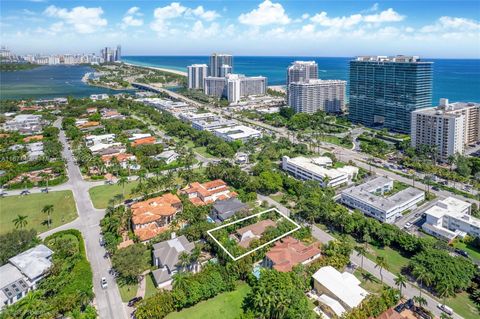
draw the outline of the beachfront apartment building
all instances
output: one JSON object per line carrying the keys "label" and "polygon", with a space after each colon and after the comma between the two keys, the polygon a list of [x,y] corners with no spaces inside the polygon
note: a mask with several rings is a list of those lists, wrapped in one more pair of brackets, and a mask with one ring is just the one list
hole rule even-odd
{"label": "beachfront apartment building", "polygon": [[397,56],[393,57],[379,56],[360,56],[350,61],[349,72],[349,113],[348,117],[350,121],[371,127],[384,128],[402,133],[409,134],[411,127],[411,113],[418,109],[431,107],[432,99],[432,62],[425,62],[417,56]]}
{"label": "beachfront apartment building", "polygon": [[187,67],[188,87],[190,89],[203,89],[204,81],[205,77],[209,76],[208,75],[208,66],[205,64],[193,64]]}
{"label": "beachfront apartment building", "polygon": [[348,184],[353,180],[358,173],[358,168],[351,166],[345,166],[337,168],[332,168],[333,162],[329,157],[313,157],[315,158],[299,157],[291,158],[287,156],[283,156],[282,161],[282,169],[293,175],[295,177],[304,180],[311,180],[319,182],[324,187],[336,187]]}
{"label": "beachfront apartment building", "polygon": [[246,142],[252,139],[261,138],[262,134],[259,130],[243,125],[237,125],[216,129],[212,132],[217,136],[223,139],[228,142],[239,141]]}
{"label": "beachfront apartment building", "polygon": [[26,296],[31,291],[35,290],[39,281],[45,277],[52,265],[52,259],[53,251],[43,244],[40,244],[21,253],[9,259],[7,263],[0,267],[0,310],[6,306],[12,305]]}
{"label": "beachfront apartment building", "polygon": [[318,64],[314,61],[294,61],[287,69],[287,87],[290,83],[297,82],[307,82],[312,79],[318,79]]}
{"label": "beachfront apartment building", "polygon": [[417,188],[409,187],[392,194],[394,187],[394,181],[387,177],[380,176],[363,184],[346,189],[341,192],[341,202],[345,205],[353,209],[357,209],[366,215],[374,218],[382,222],[391,224],[401,217],[403,212],[416,208],[418,204],[425,200],[425,193]]}
{"label": "beachfront apartment building", "polygon": [[223,77],[227,74],[224,73],[229,70],[229,73],[232,73],[233,69],[233,56],[229,54],[226,54],[214,53],[210,56],[209,60],[209,64],[208,75],[212,77]]}
{"label": "beachfront apartment building", "polygon": [[462,103],[464,102],[449,103],[448,99],[441,98],[438,107],[421,109],[412,112],[411,141],[412,147],[418,148],[425,145],[434,147],[437,153],[437,158],[441,161],[447,161],[449,157],[464,153],[466,146],[480,142],[480,103]]}
{"label": "beachfront apartment building", "polygon": [[267,86],[267,78],[262,76],[248,77],[242,74],[234,74],[230,73],[222,77],[216,77],[210,76],[205,78],[204,83],[204,92],[206,95],[213,96],[217,98],[225,98],[232,103],[238,103],[240,100],[249,96],[264,95],[266,94]]}
{"label": "beachfront apartment building", "polygon": [[471,216],[471,203],[452,197],[448,197],[442,200],[439,200],[436,204],[425,211],[426,216],[426,220],[422,227],[424,231],[434,236],[449,242],[456,238],[457,236],[462,237],[469,235],[475,237],[480,237],[480,219],[475,217]]}
{"label": "beachfront apartment building", "polygon": [[296,113],[307,113],[311,114],[320,111],[331,113],[342,113],[345,109],[345,103],[346,81],[338,80],[327,80],[311,79],[311,80],[296,82],[292,82],[288,84],[287,97],[287,102],[289,106],[293,108]]}

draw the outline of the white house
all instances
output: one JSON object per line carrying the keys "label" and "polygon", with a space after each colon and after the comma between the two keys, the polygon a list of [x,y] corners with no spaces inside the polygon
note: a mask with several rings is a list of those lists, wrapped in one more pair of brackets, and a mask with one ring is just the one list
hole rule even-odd
{"label": "white house", "polygon": [[167,150],[157,155],[153,156],[154,159],[159,160],[163,160],[167,163],[165,164],[169,164],[173,162],[178,159],[179,155],[175,151],[171,150]]}

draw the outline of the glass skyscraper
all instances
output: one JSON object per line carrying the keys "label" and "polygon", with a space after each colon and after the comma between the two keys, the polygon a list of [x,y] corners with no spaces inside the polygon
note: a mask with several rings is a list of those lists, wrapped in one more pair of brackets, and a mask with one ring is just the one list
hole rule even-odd
{"label": "glass skyscraper", "polygon": [[350,87],[349,102],[349,118],[352,122],[371,127],[386,128],[391,131],[410,134],[411,112],[418,109],[432,106],[432,62],[425,62],[414,56],[379,57],[375,56],[367,57],[358,57],[350,62],[349,83]]}

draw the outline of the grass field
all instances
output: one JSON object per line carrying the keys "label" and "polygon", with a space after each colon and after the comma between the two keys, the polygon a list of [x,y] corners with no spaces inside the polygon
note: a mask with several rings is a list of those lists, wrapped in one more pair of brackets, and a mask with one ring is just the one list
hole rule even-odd
{"label": "grass field", "polygon": [[477,310],[472,300],[468,296],[467,292],[463,292],[458,294],[454,297],[446,299],[446,304],[452,308],[456,313],[460,315],[465,319],[472,319],[479,318],[480,314]]}
{"label": "grass field", "polygon": [[153,279],[153,275],[150,273],[146,276],[145,281],[146,279],[146,285],[145,298],[147,298],[155,294],[158,290],[155,286]]}
{"label": "grass field", "polygon": [[165,319],[201,319],[205,318],[214,319],[233,319],[237,318],[242,314],[242,310],[241,306],[244,298],[250,290],[250,287],[246,284],[240,284],[235,291],[223,293],[209,300],[201,302],[193,307],[182,310],[182,311],[169,314]]}
{"label": "grass field", "polygon": [[361,282],[360,286],[366,290],[371,293],[381,293],[382,289],[382,285],[380,281],[376,277],[367,275],[369,273],[365,271],[360,268],[356,270],[354,274]]}
{"label": "grass field", "polygon": [[131,284],[127,285],[119,285],[119,291],[123,302],[127,302],[133,298],[134,296],[135,298],[138,288],[138,284]]}
{"label": "grass field", "polygon": [[454,245],[454,247],[465,251],[469,254],[471,258],[475,260],[480,261],[480,251],[463,242],[457,241]]}
{"label": "grass field", "polygon": [[197,153],[206,158],[214,158],[214,156],[213,156],[206,151],[206,147],[204,146],[200,146],[202,147],[195,147],[193,150]]}
{"label": "grass field", "polygon": [[[98,209],[103,209],[107,207],[109,200],[118,194],[122,194],[122,186],[116,184],[112,185],[104,185],[96,186],[90,189],[89,193],[93,203],[94,207]],[[131,197],[130,193],[132,189],[138,185],[138,181],[131,181],[125,185],[125,200]]]}
{"label": "grass field", "polygon": [[388,264],[388,270],[393,273],[399,273],[403,267],[409,263],[409,259],[402,256],[398,251],[394,250],[389,247],[379,248],[373,245],[369,245],[369,252],[367,255],[368,258],[375,262],[377,256],[381,256],[385,258]]}
{"label": "grass field", "polygon": [[74,220],[77,216],[77,212],[72,192],[68,191],[62,191],[38,194],[32,194],[25,196],[10,196],[0,199],[0,234],[5,233],[15,228],[12,220],[19,215],[26,215],[28,224],[26,226],[27,229],[34,228],[39,233],[46,232],[48,228],[46,223],[47,215],[41,212],[42,208],[46,205],[53,205],[54,209],[51,215],[51,228],[54,228]]}

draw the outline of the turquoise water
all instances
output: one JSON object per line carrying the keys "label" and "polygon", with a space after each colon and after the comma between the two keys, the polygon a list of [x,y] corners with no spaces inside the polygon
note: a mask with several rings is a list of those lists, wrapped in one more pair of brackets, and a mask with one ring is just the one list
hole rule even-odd
{"label": "turquoise water", "polygon": [[11,72],[0,72],[0,99],[12,99],[17,98],[26,99],[31,98],[35,99],[42,98],[50,98],[71,96],[78,97],[84,97],[93,94],[107,93],[108,94],[115,94],[121,92],[104,88],[90,86],[81,81],[85,73],[94,71],[90,66],[42,66],[34,69]]}
{"label": "turquoise water", "polygon": [[[434,62],[433,73],[433,102],[435,105],[440,97],[448,98],[452,101],[465,101],[480,102],[480,60],[434,59],[424,59]],[[299,56],[283,57],[261,57],[235,56],[234,61],[234,72],[249,75],[262,75],[268,77],[268,85],[285,85],[286,69],[293,60],[315,60],[319,66],[319,77],[323,79],[339,79],[348,80],[348,62],[351,57],[337,57],[333,58],[319,57],[303,57]],[[129,56],[121,58],[123,61],[144,66],[153,66],[169,68],[186,72],[186,66],[195,63],[208,63],[208,56]]]}

